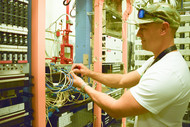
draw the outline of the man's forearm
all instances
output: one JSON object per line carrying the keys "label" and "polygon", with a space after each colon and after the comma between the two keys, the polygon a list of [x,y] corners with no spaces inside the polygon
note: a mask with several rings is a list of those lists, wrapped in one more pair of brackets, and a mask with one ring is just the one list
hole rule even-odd
{"label": "man's forearm", "polygon": [[108,74],[100,73],[92,71],[86,76],[88,76],[97,81],[107,86],[114,88],[121,88],[122,86],[120,85],[120,81],[122,78],[122,74]]}
{"label": "man's forearm", "polygon": [[[139,81],[141,77],[139,73],[137,71],[133,71],[129,73],[125,74],[106,74],[92,71],[88,69],[88,68],[81,64],[76,64],[74,65],[73,65],[71,70],[75,73],[82,73],[80,74],[85,75],[105,85],[113,88],[129,88],[137,84]],[[81,68],[78,68],[79,67]]]}
{"label": "man's forearm", "polygon": [[139,81],[141,77],[137,71],[135,71],[125,74],[107,74],[101,73],[90,71],[87,76],[88,76],[97,81],[107,86],[114,88],[129,88],[135,86]]}
{"label": "man's forearm", "polygon": [[113,117],[117,117],[118,114],[117,113],[114,107],[115,107],[116,104],[115,104],[117,100],[116,100],[113,98],[104,93],[99,92],[95,90],[89,86],[86,86],[85,89],[86,92],[96,104],[100,107],[111,116]]}

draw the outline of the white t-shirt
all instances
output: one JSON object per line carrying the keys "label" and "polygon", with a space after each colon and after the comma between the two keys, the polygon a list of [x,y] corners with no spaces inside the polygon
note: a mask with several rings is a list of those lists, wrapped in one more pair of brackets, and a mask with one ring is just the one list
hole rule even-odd
{"label": "white t-shirt", "polygon": [[185,61],[181,55],[178,51],[174,52],[171,52],[167,54],[160,60],[147,69],[143,75],[144,70],[153,62],[154,58],[152,57],[148,60],[145,63],[142,67],[137,70],[140,75],[142,76],[139,82],[139,84],[131,88],[130,90],[133,96],[137,101],[141,105],[150,112],[143,114],[136,117],[135,123],[135,127],[182,127],[182,120],[188,105],[190,97],[190,73],[187,65]]}

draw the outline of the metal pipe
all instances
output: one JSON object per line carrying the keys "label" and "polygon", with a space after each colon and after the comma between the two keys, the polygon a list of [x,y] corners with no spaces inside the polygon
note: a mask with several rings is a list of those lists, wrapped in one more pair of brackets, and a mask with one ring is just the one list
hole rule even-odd
{"label": "metal pipe", "polygon": [[[122,60],[124,64],[124,73],[127,73],[128,70],[126,69],[128,68],[127,65],[128,67],[127,62],[128,60],[127,55],[128,57],[127,52],[127,31],[128,33],[127,29],[127,25],[128,25],[126,21],[127,21],[128,18],[132,11],[132,6],[130,0],[126,0],[127,4],[127,6],[126,4],[127,8],[122,16],[123,21],[122,28],[122,36],[123,44],[122,48],[123,46],[122,52],[123,50]],[[126,118],[122,118],[122,127],[126,127]]]}
{"label": "metal pipe", "polygon": [[[102,70],[102,16],[103,4],[104,0],[95,0],[94,11],[95,12],[94,19],[94,71],[96,72],[100,72],[101,74]],[[99,107],[95,104],[94,105],[94,117],[95,115],[94,126],[97,127],[101,127],[101,108]],[[97,85],[96,90],[101,91],[102,91],[101,83],[97,82],[93,83],[95,84],[96,83]]]}
{"label": "metal pipe", "polygon": [[45,127],[46,125],[46,121],[45,96],[45,51],[45,12],[46,8],[45,0],[30,0],[32,4],[32,19],[31,30],[32,36],[31,41],[32,39],[31,48],[31,70],[32,68],[31,73],[33,77],[32,79],[32,83],[35,85],[32,88],[32,92],[34,96],[33,95],[32,102],[32,107],[34,111],[33,116],[34,117],[33,124],[34,127]]}
{"label": "metal pipe", "polygon": [[[68,20],[69,22],[69,15],[68,17],[69,13],[69,5],[67,5],[66,8],[66,15],[67,13],[66,18],[66,29],[69,29],[69,25]],[[69,1],[71,0],[67,0],[67,4]]]}

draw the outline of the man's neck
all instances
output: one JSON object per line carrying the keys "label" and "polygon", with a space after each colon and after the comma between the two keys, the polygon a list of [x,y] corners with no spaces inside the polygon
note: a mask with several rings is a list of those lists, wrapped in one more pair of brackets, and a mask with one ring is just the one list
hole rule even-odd
{"label": "man's neck", "polygon": [[[157,48],[160,50],[153,52],[154,54],[154,58],[156,58],[165,50],[170,47],[174,45],[174,43],[169,44],[171,45],[164,46],[160,48]],[[175,49],[175,51],[176,51],[176,50]]]}

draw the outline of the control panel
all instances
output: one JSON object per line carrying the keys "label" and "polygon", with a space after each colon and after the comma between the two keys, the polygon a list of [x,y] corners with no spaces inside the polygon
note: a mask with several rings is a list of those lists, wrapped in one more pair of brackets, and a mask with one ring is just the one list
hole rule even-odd
{"label": "control panel", "polygon": [[28,60],[28,56],[29,52],[28,47],[30,43],[28,37],[28,22],[29,4],[29,0],[0,0],[0,58],[0,126],[8,126],[6,127],[13,126],[22,127],[26,126],[28,127],[32,126],[31,123],[31,110],[29,105],[31,100],[30,86],[29,79],[30,79],[29,72],[30,65]]}

